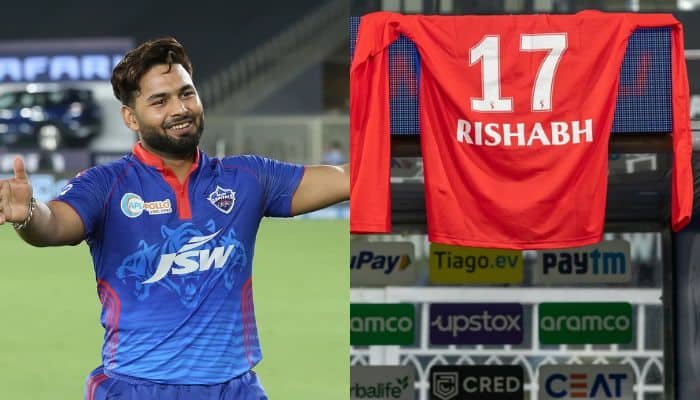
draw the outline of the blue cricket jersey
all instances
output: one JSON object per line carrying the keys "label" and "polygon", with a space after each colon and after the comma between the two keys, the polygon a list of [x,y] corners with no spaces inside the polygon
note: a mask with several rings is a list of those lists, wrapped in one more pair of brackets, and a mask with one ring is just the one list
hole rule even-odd
{"label": "blue cricket jersey", "polygon": [[106,375],[134,377],[161,383],[186,384],[211,384],[224,382],[251,369],[261,358],[252,298],[251,269],[256,235],[262,216],[290,216],[292,197],[303,175],[304,167],[255,156],[235,156],[222,159],[210,158],[200,150],[187,179],[181,184],[160,159],[136,144],[132,153],[113,163],[91,168],[70,181],[57,199],[71,205],[82,218],[96,273],[98,294],[102,305],[101,322],[105,330],[102,356]]}

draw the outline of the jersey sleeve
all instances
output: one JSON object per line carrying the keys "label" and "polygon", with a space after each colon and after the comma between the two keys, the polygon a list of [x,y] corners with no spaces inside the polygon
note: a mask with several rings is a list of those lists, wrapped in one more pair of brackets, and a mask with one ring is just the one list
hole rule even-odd
{"label": "jersey sleeve", "polygon": [[692,165],[692,138],[690,126],[690,110],[689,85],[684,52],[684,37],[682,24],[670,14],[627,14],[634,27],[653,27],[668,26],[672,28],[672,97],[673,121],[672,144],[674,156],[672,169],[671,208],[671,223],[673,231],[679,231],[689,223],[692,214],[694,195],[694,183]]}
{"label": "jersey sleeve", "polygon": [[263,215],[275,217],[288,217],[292,216],[291,209],[291,201],[301,181],[305,169],[303,165],[283,162],[259,156],[245,156],[251,169],[255,172],[262,187],[263,197]]}
{"label": "jersey sleeve", "polygon": [[360,23],[350,74],[350,168],[351,172],[350,185],[350,229],[352,233],[391,233],[390,157],[391,150],[390,133],[389,85],[388,66],[388,46],[398,37],[398,33],[388,21],[396,16],[392,13],[380,12],[363,16]]}
{"label": "jersey sleeve", "polygon": [[672,169],[672,202],[671,206],[672,220],[672,229],[677,232],[688,224],[692,215],[694,195],[694,183],[692,163],[692,155],[693,149],[690,125],[690,112],[689,85],[684,52],[683,33],[680,23],[674,26],[673,35],[672,66],[673,82],[673,145],[674,157]]}
{"label": "jersey sleeve", "polygon": [[68,182],[61,191],[59,195],[54,201],[60,201],[65,203],[72,207],[78,214],[84,224],[86,237],[89,238],[93,237],[99,225],[103,210],[105,201],[108,195],[110,178],[100,167],[94,167],[79,174]]}

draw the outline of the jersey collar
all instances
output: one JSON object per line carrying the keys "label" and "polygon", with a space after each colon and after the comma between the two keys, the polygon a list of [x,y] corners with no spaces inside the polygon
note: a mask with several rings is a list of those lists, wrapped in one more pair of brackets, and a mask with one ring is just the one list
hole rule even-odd
{"label": "jersey collar", "polygon": [[[161,158],[154,154],[148,151],[142,146],[140,142],[138,142],[132,147],[132,152],[136,158],[146,165],[153,167],[162,172],[169,169],[165,164]],[[194,171],[198,167],[200,160],[200,152],[197,148],[195,159],[189,171],[188,170],[188,175]]]}
{"label": "jersey collar", "polygon": [[139,141],[133,147],[132,152],[136,158],[146,165],[157,169],[165,181],[171,188],[176,197],[175,200],[179,219],[192,219],[192,212],[189,197],[189,183],[190,177],[200,163],[200,151],[197,149],[195,160],[187,173],[185,180],[181,183],[175,175],[173,171],[165,165],[161,158],[143,148]]}

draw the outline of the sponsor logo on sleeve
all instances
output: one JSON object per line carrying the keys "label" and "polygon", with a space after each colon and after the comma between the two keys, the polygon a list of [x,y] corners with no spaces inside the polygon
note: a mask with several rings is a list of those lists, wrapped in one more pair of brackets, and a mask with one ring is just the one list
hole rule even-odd
{"label": "sponsor logo on sleeve", "polygon": [[631,280],[630,261],[630,243],[624,240],[614,240],[599,243],[595,245],[571,249],[548,250],[539,251],[533,279],[536,284],[559,284],[568,285],[584,283],[625,283]]}
{"label": "sponsor logo on sleeve", "polygon": [[414,245],[409,242],[369,242],[357,240],[352,240],[350,244],[351,251],[350,264],[350,278],[352,286],[375,286],[398,285],[411,285],[416,283],[417,277],[416,267],[413,262],[414,256]]}
{"label": "sponsor logo on sleeve", "polygon": [[350,345],[412,345],[415,340],[415,306],[411,304],[350,304]]}
{"label": "sponsor logo on sleeve", "polygon": [[516,365],[477,365],[447,366],[441,365],[432,367],[429,374],[430,390],[430,400],[522,400],[524,395],[523,387],[524,379],[524,374],[522,366]]}
{"label": "sponsor logo on sleeve", "polygon": [[521,304],[512,303],[476,304],[436,303],[430,305],[430,344],[435,345],[468,344],[521,344],[523,339],[523,308]]}
{"label": "sponsor logo on sleeve", "polygon": [[630,303],[618,302],[601,302],[599,303],[542,303],[538,305],[539,317],[539,336],[541,344],[627,344],[632,342],[632,308]]}
{"label": "sponsor logo on sleeve", "polygon": [[435,284],[485,284],[520,283],[523,279],[523,262],[522,251],[497,249],[470,248],[431,243],[429,260],[430,268],[430,281]]}
{"label": "sponsor logo on sleeve", "polygon": [[73,188],[73,184],[66,184],[61,190],[59,194],[61,196],[65,195],[67,193]]}
{"label": "sponsor logo on sleeve", "polygon": [[350,400],[364,400],[368,399],[377,400],[414,400],[414,390],[415,380],[413,367],[408,366],[353,366],[350,370]]}
{"label": "sponsor logo on sleeve", "polygon": [[545,365],[539,368],[539,400],[575,399],[592,400],[634,400],[633,388],[635,376],[631,367],[624,365]]}

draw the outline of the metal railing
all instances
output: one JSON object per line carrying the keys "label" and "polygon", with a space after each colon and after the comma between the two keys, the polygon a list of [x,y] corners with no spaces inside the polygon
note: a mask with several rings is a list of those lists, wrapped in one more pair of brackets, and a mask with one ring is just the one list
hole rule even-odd
{"label": "metal railing", "polygon": [[[448,358],[454,360],[449,364],[522,364],[525,374],[525,392],[530,400],[538,399],[538,370],[540,366],[550,364],[627,364],[634,370],[636,383],[634,387],[636,399],[640,400],[663,393],[663,340],[658,340],[658,346],[650,345],[646,332],[658,330],[662,336],[662,321],[649,317],[650,309],[661,315],[661,290],[616,288],[607,289],[565,288],[510,288],[448,287],[390,287],[383,289],[351,289],[351,303],[413,303],[419,305],[419,320],[418,345],[414,347],[384,346],[371,346],[367,348],[350,348],[350,365],[413,365],[416,370],[416,382],[417,400],[429,400],[429,370],[434,365],[448,364]],[[486,349],[483,345],[440,348],[431,348],[428,343],[429,321],[429,303],[451,302],[493,303],[519,301],[531,316],[529,329],[525,328],[527,346],[490,346]],[[633,344],[626,346],[615,345],[539,346],[537,304],[545,302],[561,302],[592,301],[621,301],[631,303],[635,310],[636,331]]]}

